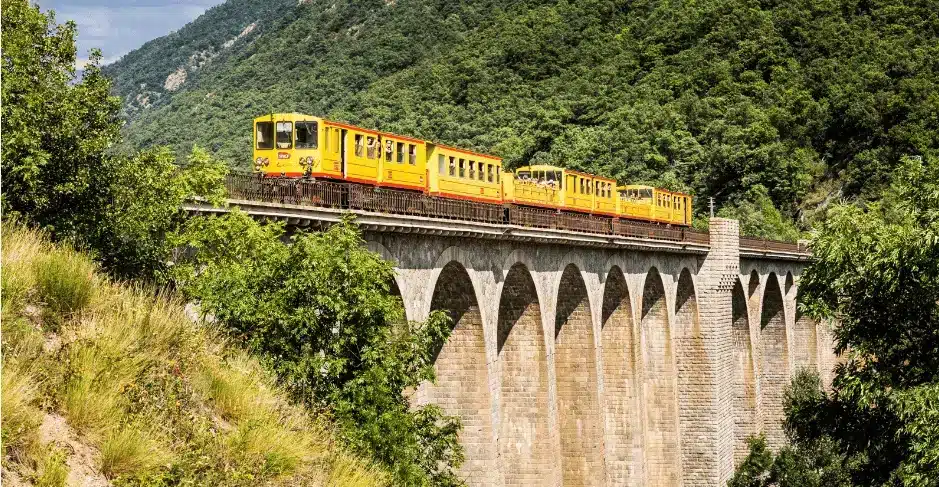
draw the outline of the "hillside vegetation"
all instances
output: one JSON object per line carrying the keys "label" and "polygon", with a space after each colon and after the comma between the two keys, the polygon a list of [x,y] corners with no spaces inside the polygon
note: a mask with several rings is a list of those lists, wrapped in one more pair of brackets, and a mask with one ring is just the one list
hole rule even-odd
{"label": "hillside vegetation", "polygon": [[[939,147],[939,11],[930,0],[862,0],[799,1],[707,0],[699,2],[640,1],[566,1],[313,0],[277,10],[262,32],[228,48],[225,54],[194,70],[174,92],[161,91],[159,101],[144,109],[137,100],[139,81],[165,79],[179,67],[138,61],[176,37],[155,41],[105,70],[117,83],[129,120],[126,142],[132,146],[202,144],[237,167],[250,160],[250,118],[273,110],[306,112],[498,154],[512,167],[528,162],[548,162],[613,176],[623,181],[642,181],[694,191],[700,213],[711,196],[732,213],[741,207],[766,207],[763,195],[789,219],[813,221],[818,210],[841,198],[878,199],[903,155],[935,155]],[[185,28],[186,36],[222,40],[218,28],[228,29],[226,36],[260,19],[248,2],[226,2],[225,8],[241,12],[219,28],[208,14]]]}
{"label": "hillside vegetation", "polygon": [[116,283],[98,273],[87,256],[50,243],[34,232],[4,223],[2,246],[2,395],[3,485],[139,485],[279,485],[368,486],[385,483],[382,472],[345,453],[320,422],[286,400],[257,361],[236,348],[226,346],[215,332],[190,321],[182,304],[169,295],[146,288]]}

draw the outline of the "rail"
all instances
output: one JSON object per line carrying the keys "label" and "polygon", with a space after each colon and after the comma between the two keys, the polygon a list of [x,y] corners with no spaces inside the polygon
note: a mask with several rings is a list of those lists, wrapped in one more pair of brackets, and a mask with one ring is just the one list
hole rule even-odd
{"label": "rail", "polygon": [[[376,187],[358,184],[314,180],[277,178],[265,179],[249,173],[230,173],[226,178],[226,188],[231,198],[265,202],[407,215],[498,224],[506,224],[524,228],[538,228],[562,230],[590,234],[657,240],[703,245],[709,245],[709,233],[681,227],[673,227],[642,222],[513,205],[506,207],[501,205],[434,197],[423,193]],[[740,237],[740,249],[769,252],[806,253],[807,249],[801,244],[783,242],[745,237]]]}
{"label": "rail", "polygon": [[803,242],[788,242],[758,238],[741,236],[739,246],[741,250],[747,250],[765,252],[805,253],[809,252],[807,245]]}

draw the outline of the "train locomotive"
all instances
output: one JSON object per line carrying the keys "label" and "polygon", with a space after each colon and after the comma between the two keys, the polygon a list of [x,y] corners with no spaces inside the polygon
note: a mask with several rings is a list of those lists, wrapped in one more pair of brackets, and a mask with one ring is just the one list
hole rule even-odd
{"label": "train locomotive", "polygon": [[363,128],[318,117],[296,113],[274,113],[256,118],[253,122],[254,171],[266,178],[313,178],[423,193],[435,197],[498,205],[547,209],[551,211],[595,216],[600,218],[633,220],[671,226],[686,227],[691,225],[691,196],[644,185],[619,185],[613,179],[549,165],[532,165],[506,171],[498,157],[405,136]]}

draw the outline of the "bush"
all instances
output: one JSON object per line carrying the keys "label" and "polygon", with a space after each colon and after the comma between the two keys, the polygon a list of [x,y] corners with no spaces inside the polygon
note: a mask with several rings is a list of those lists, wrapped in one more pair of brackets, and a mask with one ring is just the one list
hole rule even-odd
{"label": "bush", "polygon": [[[426,323],[405,323],[398,298],[390,295],[388,285],[393,275],[393,266],[365,248],[360,233],[349,218],[322,233],[297,234],[284,244],[282,225],[260,225],[240,211],[222,217],[191,222],[182,242],[192,251],[174,267],[178,285],[237,340],[258,355],[297,401],[316,409],[327,409],[340,426],[343,438],[358,452],[373,456],[395,474],[396,485],[451,485],[461,483],[455,472],[462,461],[462,451],[457,441],[459,422],[432,405],[412,408],[403,392],[433,378],[432,352],[445,340],[450,329],[446,315],[437,312]],[[232,385],[226,377],[216,374],[204,380],[215,401],[234,418],[253,406],[232,395]]]}

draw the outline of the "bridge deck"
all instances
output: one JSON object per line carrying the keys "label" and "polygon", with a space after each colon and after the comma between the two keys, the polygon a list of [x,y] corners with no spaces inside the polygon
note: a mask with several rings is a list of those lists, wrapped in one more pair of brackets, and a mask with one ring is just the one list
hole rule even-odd
{"label": "bridge deck", "polygon": [[[412,233],[583,246],[703,254],[708,252],[710,245],[708,233],[679,227],[668,227],[645,223],[518,207],[505,208],[497,205],[442,199],[418,193],[334,182],[302,180],[261,180],[252,175],[234,173],[227,176],[226,187],[231,198],[227,202],[256,217],[287,222],[291,226],[322,227],[339,221],[344,214],[353,213],[363,228],[369,231]],[[740,256],[797,260],[807,260],[811,256],[804,245],[777,241],[740,237]],[[186,204],[186,210],[196,213],[222,213],[228,209],[214,207],[201,200],[193,200]]]}

